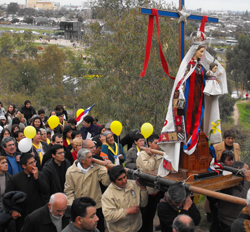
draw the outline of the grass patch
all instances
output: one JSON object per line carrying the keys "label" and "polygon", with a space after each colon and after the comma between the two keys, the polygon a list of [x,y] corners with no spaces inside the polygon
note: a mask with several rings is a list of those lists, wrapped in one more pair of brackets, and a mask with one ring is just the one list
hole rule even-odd
{"label": "grass patch", "polygon": [[54,30],[38,29],[32,29],[24,28],[12,27],[14,28],[8,27],[0,27],[0,30],[7,31],[13,30],[14,31],[18,31],[22,30],[27,31],[34,31],[38,32],[42,34],[43,33],[47,33],[51,34],[55,31]]}
{"label": "grass patch", "polygon": [[236,103],[239,110],[239,124],[244,128],[249,128],[250,120],[249,116],[250,114],[250,101],[241,100]]}

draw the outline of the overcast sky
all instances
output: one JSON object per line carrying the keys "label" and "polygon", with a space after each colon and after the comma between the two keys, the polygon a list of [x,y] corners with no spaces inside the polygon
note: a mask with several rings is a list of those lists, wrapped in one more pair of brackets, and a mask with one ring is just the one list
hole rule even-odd
{"label": "overcast sky", "polygon": [[[196,9],[201,8],[205,10],[222,10],[243,11],[250,10],[250,0],[185,0],[185,4],[187,9]],[[176,0],[172,1],[175,2]]]}
{"label": "overcast sky", "polygon": [[[219,10],[246,11],[246,10],[250,11],[250,0],[185,0],[185,4],[187,9],[191,9],[195,10],[196,9],[201,8],[205,10]],[[72,1],[64,0],[50,0],[53,2],[60,2],[62,6],[63,5],[71,3],[73,5],[80,5],[82,1],[83,0],[70,0]],[[25,4],[25,0],[1,0],[0,2],[2,3],[19,2],[17,3]],[[179,0],[160,0],[158,1],[169,3],[173,2],[178,8]]]}

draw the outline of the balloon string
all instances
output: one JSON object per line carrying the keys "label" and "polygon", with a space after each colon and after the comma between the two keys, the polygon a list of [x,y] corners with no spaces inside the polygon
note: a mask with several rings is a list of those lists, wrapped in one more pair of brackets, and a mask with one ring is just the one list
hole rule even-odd
{"label": "balloon string", "polygon": [[120,154],[120,144],[119,140],[120,136],[118,136],[118,157]]}

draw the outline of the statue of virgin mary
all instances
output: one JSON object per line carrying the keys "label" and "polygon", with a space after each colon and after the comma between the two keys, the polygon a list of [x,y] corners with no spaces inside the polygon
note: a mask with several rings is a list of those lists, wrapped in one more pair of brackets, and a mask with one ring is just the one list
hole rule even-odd
{"label": "statue of virgin mary", "polygon": [[[167,169],[163,167],[163,162],[159,169],[158,175],[165,176],[171,171],[174,172],[178,172],[179,166],[179,160],[181,145],[184,152],[189,155],[193,154],[198,143],[200,129],[202,128],[205,134],[208,134],[212,126],[211,122],[215,122],[220,119],[219,108],[219,96],[208,96],[203,93],[206,82],[206,73],[214,59],[206,50],[206,46],[196,40],[195,40],[197,44],[192,45],[182,61],[177,74],[173,87],[167,113],[162,131],[159,140],[159,145],[165,152],[163,161],[161,162],[167,161],[168,165]],[[227,94],[227,86],[226,73],[221,64],[217,61],[215,61],[218,66],[218,71],[222,74],[220,77],[220,86],[223,94]],[[219,143],[222,139],[220,133],[217,132],[210,138],[212,143]]]}

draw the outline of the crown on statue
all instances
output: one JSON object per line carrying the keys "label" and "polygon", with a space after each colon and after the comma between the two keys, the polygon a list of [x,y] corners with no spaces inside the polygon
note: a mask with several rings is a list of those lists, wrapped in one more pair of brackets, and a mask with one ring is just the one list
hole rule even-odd
{"label": "crown on statue", "polygon": [[202,45],[206,43],[205,42],[206,37],[205,33],[204,33],[200,31],[195,31],[197,32],[192,32],[190,36],[190,38],[192,42],[192,44]]}

